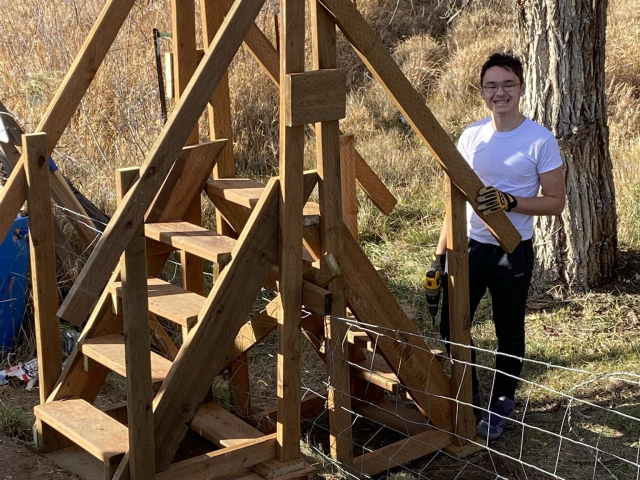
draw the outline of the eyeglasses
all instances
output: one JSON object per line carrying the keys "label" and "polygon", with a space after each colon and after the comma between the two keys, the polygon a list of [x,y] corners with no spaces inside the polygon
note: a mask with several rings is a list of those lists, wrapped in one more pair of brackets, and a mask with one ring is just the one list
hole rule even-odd
{"label": "eyeglasses", "polygon": [[489,93],[496,93],[501,85],[503,89],[507,94],[513,92],[516,86],[521,84],[510,81],[502,83],[495,83],[491,82],[486,84],[482,88]]}

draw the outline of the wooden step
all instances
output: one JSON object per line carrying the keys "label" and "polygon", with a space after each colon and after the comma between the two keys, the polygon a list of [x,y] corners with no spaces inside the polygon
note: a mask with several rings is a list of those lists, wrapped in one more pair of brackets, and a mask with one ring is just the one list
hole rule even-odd
{"label": "wooden step", "polygon": [[50,402],[35,406],[34,411],[37,418],[57,431],[107,465],[113,465],[119,462],[122,457],[128,450],[128,431],[126,427],[84,400],[80,399],[69,399],[67,400]]}
{"label": "wooden step", "polygon": [[235,245],[236,240],[187,222],[171,222],[167,223],[151,223],[145,224],[145,233],[146,237],[171,246],[176,249],[185,251],[204,259],[220,264],[225,264],[231,261],[231,253]]}
{"label": "wooden step", "polygon": [[[350,326],[350,327],[347,333],[347,339],[349,343],[355,346],[369,351],[374,353],[375,344],[371,340],[368,334],[364,331],[356,327]],[[437,349],[431,349],[431,352],[435,357],[437,361],[442,362],[444,358],[444,351]]]}
{"label": "wooden step", "polygon": [[[79,348],[83,355],[95,361],[113,371],[125,377],[126,375],[125,352],[124,339],[123,335],[113,334],[86,340],[80,344]],[[164,381],[172,365],[171,361],[155,353],[150,351],[151,361],[151,377],[152,383],[156,383]]]}
{"label": "wooden step", "polygon": [[368,358],[351,367],[351,374],[371,383],[381,387],[388,391],[395,393],[399,393],[399,382],[396,376],[382,356],[375,354],[372,358]]}
{"label": "wooden step", "polygon": [[208,186],[210,193],[225,199],[233,203],[252,209],[258,201],[264,189],[264,185],[253,180],[241,178],[230,178],[226,179],[208,180]]}
{"label": "wooden step", "polygon": [[190,428],[203,437],[216,445],[220,447],[231,447],[239,445],[251,439],[261,438],[264,434],[223,408],[218,405],[214,402],[208,402],[201,405],[191,423]]}
{"label": "wooden step", "polygon": [[[206,298],[195,293],[187,291],[175,285],[169,283],[157,278],[149,278],[147,288],[149,311],[180,325],[190,328],[194,326],[197,322],[198,315],[206,300]],[[121,282],[113,282],[109,287],[111,295],[122,296]]]}

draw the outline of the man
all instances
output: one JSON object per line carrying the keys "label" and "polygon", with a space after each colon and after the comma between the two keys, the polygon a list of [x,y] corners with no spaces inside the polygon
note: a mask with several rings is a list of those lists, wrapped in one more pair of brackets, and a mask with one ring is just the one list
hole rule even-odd
{"label": "man", "polygon": [[[525,333],[524,325],[526,301],[533,268],[533,253],[532,240],[534,215],[560,215],[565,205],[565,188],[559,147],[552,133],[542,126],[525,117],[520,110],[519,101],[525,90],[522,63],[511,55],[495,53],[483,65],[480,78],[480,94],[490,111],[490,116],[471,125],[462,133],[457,148],[486,186],[478,192],[478,210],[484,215],[504,211],[522,236],[522,240],[512,253],[505,253],[478,215],[468,204],[467,220],[469,241],[469,283],[471,320],[487,287],[491,295],[495,330],[498,341],[497,370],[491,390],[489,411],[485,412],[477,428],[478,436],[494,439],[501,435],[507,419],[513,414],[516,385],[525,351]],[[444,271],[447,236],[446,221],[442,229],[431,270]],[[440,332],[445,341],[449,339],[448,293],[445,281]],[[474,367],[471,372],[475,406],[481,406],[481,396],[476,371]],[[475,350],[471,361],[475,363]]]}

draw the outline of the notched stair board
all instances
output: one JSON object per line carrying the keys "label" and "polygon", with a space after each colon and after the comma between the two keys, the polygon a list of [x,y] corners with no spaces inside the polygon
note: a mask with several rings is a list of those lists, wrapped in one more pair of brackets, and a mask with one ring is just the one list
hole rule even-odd
{"label": "notched stair board", "polygon": [[112,464],[128,450],[128,429],[123,425],[84,400],[80,399],[70,399],[66,400],[50,402],[35,406],[34,411],[36,417],[106,464]]}
{"label": "notched stair board", "polygon": [[265,187],[264,185],[253,180],[240,178],[233,178],[229,179],[225,179],[209,180],[209,184],[213,194],[239,205],[252,209],[258,201]]}
{"label": "notched stair board", "polygon": [[383,388],[388,391],[395,393],[399,393],[399,383],[397,377],[384,359],[379,355],[375,355],[371,358],[368,358],[362,361],[358,362],[356,366],[351,366],[351,373],[356,376]]}
{"label": "notched stair board", "polygon": [[[198,315],[206,300],[206,298],[195,293],[187,291],[175,285],[169,283],[157,278],[149,278],[147,283],[148,307],[150,312],[165,318],[178,324],[190,328],[194,326],[197,322]],[[121,298],[122,294],[121,282],[115,282],[109,285],[110,292]]]}
{"label": "notched stair board", "polygon": [[[124,338],[120,335],[114,334],[85,340],[80,346],[81,353],[86,356],[115,372],[126,377],[125,351]],[[156,383],[164,381],[172,365],[171,361],[155,353],[150,351],[151,365],[151,377],[152,383]]]}
{"label": "notched stair board", "polygon": [[168,223],[151,223],[145,224],[145,235],[149,238],[171,246],[176,249],[183,250],[204,259],[221,264],[225,264],[231,261],[231,254],[236,242],[234,239],[224,236],[188,222],[170,222]]}

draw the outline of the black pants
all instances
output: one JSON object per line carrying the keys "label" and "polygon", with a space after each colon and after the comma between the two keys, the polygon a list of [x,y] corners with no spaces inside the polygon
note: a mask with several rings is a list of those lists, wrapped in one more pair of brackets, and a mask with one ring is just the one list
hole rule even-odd
{"label": "black pants", "polygon": [[[469,239],[469,275],[470,319],[473,320],[476,309],[488,287],[492,299],[493,317],[498,345],[498,353],[496,357],[496,374],[492,398],[503,396],[514,398],[518,380],[498,373],[504,372],[510,375],[519,376],[522,368],[522,361],[503,356],[502,353],[524,358],[525,348],[525,331],[524,324],[526,303],[533,267],[533,249],[531,240],[522,241],[512,253],[508,254],[500,246],[482,243]],[[446,340],[450,340],[449,327],[449,307],[447,282],[444,283],[440,330],[441,336]],[[475,365],[472,369],[472,383],[474,392],[480,391]],[[472,349],[472,362],[476,364],[476,352]]]}

